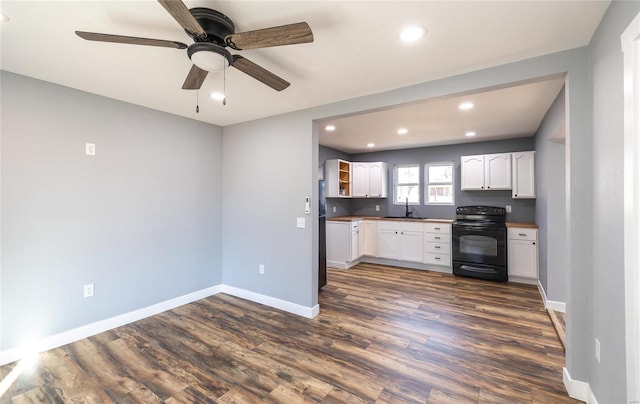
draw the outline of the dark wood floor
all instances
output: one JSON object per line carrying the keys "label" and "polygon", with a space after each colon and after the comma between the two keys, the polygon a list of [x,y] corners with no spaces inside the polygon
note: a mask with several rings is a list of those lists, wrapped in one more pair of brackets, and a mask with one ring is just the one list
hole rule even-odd
{"label": "dark wood floor", "polygon": [[[535,287],[496,283],[453,277],[449,275],[366,264],[362,264],[347,271],[329,270],[329,282],[320,294],[321,314],[315,319],[306,319],[233,297],[221,294],[41,354],[38,368],[30,374],[23,374],[1,399],[2,403],[58,402],[71,403],[154,403],[258,403],[269,402],[292,403],[436,403],[440,402],[505,403],[551,403],[576,402],[567,396],[562,383],[563,351]],[[5,376],[15,365],[0,367],[0,375]]]}

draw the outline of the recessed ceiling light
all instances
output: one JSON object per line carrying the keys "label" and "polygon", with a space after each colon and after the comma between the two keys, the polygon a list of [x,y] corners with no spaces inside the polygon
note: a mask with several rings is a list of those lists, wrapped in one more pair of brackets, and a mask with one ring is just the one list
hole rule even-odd
{"label": "recessed ceiling light", "polygon": [[410,26],[405,28],[400,32],[399,36],[401,41],[407,43],[411,43],[416,41],[423,37],[426,34],[427,30],[424,26],[419,26]]}
{"label": "recessed ceiling light", "polygon": [[475,105],[471,102],[464,102],[460,104],[458,108],[461,110],[468,110],[473,108],[474,106]]}
{"label": "recessed ceiling light", "polygon": [[408,133],[408,130],[405,128],[400,128],[397,130],[397,134],[400,135],[404,135]]}
{"label": "recessed ceiling light", "polygon": [[368,143],[367,146],[368,148],[372,148],[375,147],[375,144],[373,143]]}
{"label": "recessed ceiling light", "polygon": [[223,93],[219,92],[212,92],[211,94],[211,98],[217,101],[222,101],[225,99],[225,95]]}
{"label": "recessed ceiling light", "polygon": [[335,131],[336,129],[337,128],[333,125],[326,125],[325,128],[325,130],[330,131]]}
{"label": "recessed ceiling light", "polygon": [[476,135],[476,132],[472,131],[469,131],[465,133],[465,136],[470,137],[472,137]]}

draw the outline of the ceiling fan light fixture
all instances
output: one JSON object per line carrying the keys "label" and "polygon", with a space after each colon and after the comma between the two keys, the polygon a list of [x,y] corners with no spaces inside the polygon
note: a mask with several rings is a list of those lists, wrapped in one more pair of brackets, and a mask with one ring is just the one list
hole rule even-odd
{"label": "ceiling fan light fixture", "polygon": [[400,135],[406,135],[408,133],[408,129],[404,128],[400,128],[397,130],[397,134]]}
{"label": "ceiling fan light fixture", "polygon": [[476,136],[476,132],[472,131],[469,131],[465,133],[466,138],[467,137],[471,137]]}
{"label": "ceiling fan light fixture", "polygon": [[231,54],[223,47],[214,43],[204,42],[197,42],[188,47],[187,53],[193,63],[194,64],[201,69],[210,72],[216,72],[224,70],[231,65],[232,59]]}
{"label": "ceiling fan light fixture", "polygon": [[375,143],[368,143],[367,146],[368,148],[372,148],[375,147]]}
{"label": "ceiling fan light fixture", "polygon": [[475,105],[471,102],[464,102],[460,104],[459,104],[458,108],[461,110],[469,110],[473,108],[474,106]]}
{"label": "ceiling fan light fixture", "polygon": [[326,131],[330,131],[331,132],[336,130],[336,127],[333,125],[329,125],[331,124],[327,125],[326,124],[325,129]]}

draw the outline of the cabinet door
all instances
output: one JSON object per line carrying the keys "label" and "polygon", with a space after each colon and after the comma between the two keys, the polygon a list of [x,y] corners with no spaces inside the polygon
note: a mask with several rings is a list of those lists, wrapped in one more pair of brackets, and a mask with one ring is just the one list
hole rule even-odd
{"label": "cabinet door", "polygon": [[490,190],[508,190],[512,189],[512,183],[511,178],[512,174],[511,161],[511,153],[503,153],[499,154],[484,155],[485,185],[485,189]]}
{"label": "cabinet door", "polygon": [[338,222],[326,221],[326,248],[327,262],[329,266],[343,264],[351,261],[351,223],[347,222]]}
{"label": "cabinet door", "polygon": [[365,251],[365,226],[363,225],[364,221],[360,221],[358,222],[357,241],[357,258],[359,258],[363,256]]}
{"label": "cabinet door", "polygon": [[382,162],[373,162],[369,164],[369,196],[376,197],[387,198],[387,164]]}
{"label": "cabinet door", "polygon": [[409,231],[403,230],[400,235],[399,244],[399,255],[398,259],[405,261],[422,262],[424,256],[423,251],[423,233],[416,231]]}
{"label": "cabinet door", "polygon": [[357,225],[356,226],[351,232],[350,249],[351,254],[350,255],[350,261],[358,260],[359,256],[359,233]]}
{"label": "cabinet door", "polygon": [[369,185],[370,181],[369,168],[369,163],[357,162],[351,163],[352,177],[352,196],[357,197],[369,197]]}
{"label": "cabinet door", "polygon": [[508,273],[509,277],[513,276],[518,277],[536,279],[538,278],[538,250],[536,242],[531,240],[522,240],[510,239],[508,242]]}
{"label": "cabinet door", "polygon": [[484,189],[484,155],[479,155],[475,156],[461,156],[461,190],[480,190]]}
{"label": "cabinet door", "polygon": [[378,231],[378,258],[398,259],[398,245],[399,233],[397,230],[385,229],[381,229],[379,226]]}
{"label": "cabinet door", "polygon": [[364,227],[363,225],[364,233],[364,247],[362,252],[361,250],[362,255],[373,256],[373,257],[377,256],[377,249],[378,239],[377,226],[375,221],[364,221]]}
{"label": "cabinet door", "polygon": [[534,150],[529,152],[524,152],[512,153],[513,175],[513,186],[512,197],[516,199],[527,198],[532,199],[536,197],[535,192],[535,154]]}

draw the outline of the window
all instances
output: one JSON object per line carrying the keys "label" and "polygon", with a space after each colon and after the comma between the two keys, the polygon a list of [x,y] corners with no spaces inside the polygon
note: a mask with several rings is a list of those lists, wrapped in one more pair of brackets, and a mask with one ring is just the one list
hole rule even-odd
{"label": "window", "polygon": [[425,193],[425,205],[433,204],[454,205],[454,199],[453,172],[454,162],[444,162],[442,163],[432,163],[426,164],[425,169],[426,186]]}
{"label": "window", "polygon": [[395,167],[395,174],[394,178],[395,182],[395,197],[394,204],[405,204],[408,199],[409,204],[420,204],[420,165],[404,165]]}

